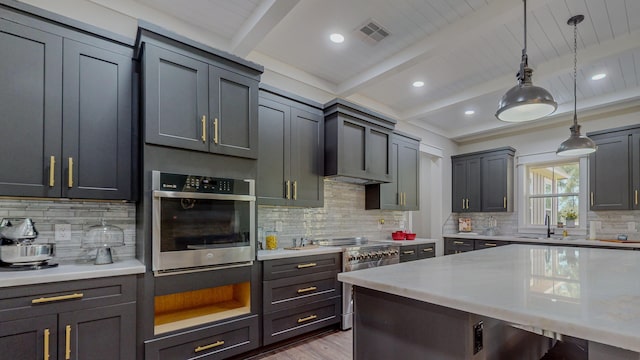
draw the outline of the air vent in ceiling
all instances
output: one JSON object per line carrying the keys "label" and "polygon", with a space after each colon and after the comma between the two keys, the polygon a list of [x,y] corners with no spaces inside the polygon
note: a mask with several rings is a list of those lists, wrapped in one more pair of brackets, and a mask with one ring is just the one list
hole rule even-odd
{"label": "air vent in ceiling", "polygon": [[385,38],[390,35],[390,32],[381,25],[372,19],[369,19],[362,24],[362,25],[358,27],[356,32],[360,38],[369,43],[373,45],[377,44],[379,42]]}

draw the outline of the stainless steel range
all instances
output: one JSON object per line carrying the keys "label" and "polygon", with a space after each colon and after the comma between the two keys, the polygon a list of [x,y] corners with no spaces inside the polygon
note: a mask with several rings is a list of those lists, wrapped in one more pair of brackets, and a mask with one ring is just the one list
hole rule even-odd
{"label": "stainless steel range", "polygon": [[[316,240],[312,243],[324,246],[339,246],[343,248],[342,259],[342,271],[346,272],[375,267],[399,263],[399,246],[394,244],[379,242],[369,242],[367,238],[355,237],[353,238],[345,238]],[[352,285],[343,283],[342,286],[342,312],[341,329],[346,330],[351,329],[353,322],[353,292]]]}

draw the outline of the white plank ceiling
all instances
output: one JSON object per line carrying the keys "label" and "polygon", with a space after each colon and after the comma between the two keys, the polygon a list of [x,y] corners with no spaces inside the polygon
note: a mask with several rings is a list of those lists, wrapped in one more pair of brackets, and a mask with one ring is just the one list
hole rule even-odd
{"label": "white plank ceiling", "polygon": [[[498,100],[507,89],[514,85],[523,46],[523,3],[519,0],[194,0],[184,1],[162,0],[135,0],[216,35],[228,42],[227,51],[259,61],[266,69],[307,83],[337,97],[363,99],[388,115],[456,140],[461,140],[510,126],[495,119],[494,115]],[[549,90],[560,105],[555,118],[573,110],[573,28],[565,23],[572,15],[583,14],[586,20],[578,26],[578,110],[583,110],[621,103],[637,104],[640,97],[640,0],[529,0],[527,16],[529,65],[534,69],[533,83]],[[376,44],[364,42],[356,31],[368,20],[373,20],[389,31],[390,35]],[[340,31],[346,38],[343,44],[330,43],[327,36]],[[590,76],[600,72],[608,74],[606,78],[594,82]],[[415,88],[410,85],[416,80],[425,81],[425,87]],[[464,110],[476,110],[474,115],[465,115]]]}

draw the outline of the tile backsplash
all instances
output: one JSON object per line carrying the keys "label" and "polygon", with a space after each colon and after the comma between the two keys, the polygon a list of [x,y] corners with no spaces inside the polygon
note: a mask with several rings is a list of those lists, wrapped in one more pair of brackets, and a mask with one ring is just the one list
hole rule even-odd
{"label": "tile backsplash", "polygon": [[[90,227],[101,223],[102,218],[109,224],[117,226],[123,229],[124,233],[125,246],[111,248],[114,260],[135,258],[135,204],[131,203],[116,202],[67,200],[51,200],[1,199],[0,204],[0,218],[23,217],[32,218],[39,233],[36,243],[46,243],[51,242],[55,243],[55,262],[63,262],[88,261],[95,257],[95,250],[81,248],[81,243],[84,232]],[[55,241],[55,224],[71,224],[71,240]]]}
{"label": "tile backsplash", "polygon": [[[324,179],[324,208],[301,208],[262,206],[258,206],[258,227],[263,230],[275,230],[277,222],[282,222],[282,231],[278,232],[279,247],[287,247],[292,245],[291,239],[303,237],[312,239],[346,237],[363,236],[371,240],[380,239],[390,239],[393,231],[400,229],[401,225],[408,226],[408,213],[401,211],[377,210],[365,210],[365,186],[341,182],[329,179]],[[383,226],[378,222],[384,218]]]}

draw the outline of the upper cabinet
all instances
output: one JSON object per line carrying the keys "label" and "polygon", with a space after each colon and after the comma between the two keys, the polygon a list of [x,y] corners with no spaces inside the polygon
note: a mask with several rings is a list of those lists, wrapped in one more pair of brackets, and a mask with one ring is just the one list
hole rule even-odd
{"label": "upper cabinet", "polygon": [[640,127],[635,126],[619,128],[589,133],[588,135],[597,145],[597,151],[589,155],[589,181],[590,191],[589,195],[590,209],[595,211],[602,210],[619,210],[640,209],[639,201],[640,181]]}
{"label": "upper cabinet", "polygon": [[259,117],[259,148],[257,194],[259,204],[311,207],[323,207],[324,141],[324,125],[322,105],[263,85],[260,94]]}
{"label": "upper cabinet", "polygon": [[0,8],[0,79],[0,114],[5,131],[0,132],[0,152],[5,155],[0,158],[0,196],[61,197],[99,199],[131,199],[132,83],[132,48],[95,37],[43,20]]}
{"label": "upper cabinet", "polygon": [[141,24],[138,48],[141,52],[143,85],[144,132],[147,143],[254,159],[258,158],[258,86],[262,67],[231,55],[209,48],[148,24]]}
{"label": "upper cabinet", "polygon": [[343,180],[363,184],[384,183],[393,181],[392,173],[391,136],[396,122],[392,119],[341,99],[335,99],[325,105],[324,113],[325,117],[325,175]]}
{"label": "upper cabinet", "polygon": [[452,212],[502,212],[513,211],[513,161],[515,149],[507,147],[460,155],[452,156]]}
{"label": "upper cabinet", "polygon": [[412,211],[419,210],[419,170],[420,166],[419,149],[420,139],[409,135],[394,131],[392,139],[392,152],[391,156],[392,182],[388,183],[366,185],[365,209],[379,209]]}

